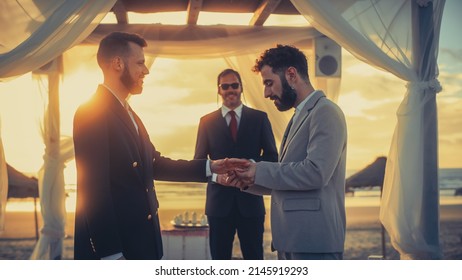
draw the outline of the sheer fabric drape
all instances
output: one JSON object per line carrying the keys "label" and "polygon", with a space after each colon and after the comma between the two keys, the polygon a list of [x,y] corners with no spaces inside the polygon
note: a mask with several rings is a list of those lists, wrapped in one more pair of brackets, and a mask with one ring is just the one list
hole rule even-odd
{"label": "sheer fabric drape", "polygon": [[[5,81],[36,69],[50,61],[88,36],[99,23],[114,4],[115,0],[104,1],[86,0],[51,1],[43,0],[31,0],[19,1],[8,0],[0,2],[0,20],[2,28],[0,35],[0,81]],[[72,140],[61,141],[59,130],[59,73],[55,72],[49,75],[49,92],[50,96],[48,110],[46,114],[43,135],[45,146],[44,164],[39,173],[39,189],[42,215],[44,223],[39,240],[31,257],[33,259],[61,259],[64,233],[65,210],[64,205],[64,179],[63,174],[64,162],[73,157]],[[7,184],[0,183],[0,193],[7,192]],[[4,216],[3,210],[0,214],[0,223]],[[2,204],[4,210],[3,198],[0,197]]]}
{"label": "sheer fabric drape", "polygon": [[13,0],[2,0],[0,4],[0,21],[2,28],[0,35],[0,81],[32,71],[42,66],[74,45],[79,43],[89,35],[113,6],[116,0],[99,1],[95,0],[66,0],[62,1],[34,0],[17,1]]}
{"label": "sheer fabric drape", "polygon": [[[40,231],[40,236],[38,241],[30,258],[33,259],[61,259],[63,250],[63,242],[66,217],[65,200],[66,195],[65,190],[64,172],[65,164],[74,157],[73,142],[71,137],[62,138],[60,130],[59,89],[59,85],[60,71],[53,71],[44,76],[48,78],[48,89],[46,93],[48,96],[47,108],[44,117],[42,129],[42,137],[45,144],[45,153],[43,157],[44,162],[38,173],[40,205],[43,221],[43,225]],[[43,79],[42,74],[36,78]]]}
{"label": "sheer fabric drape", "polygon": [[[439,239],[437,163],[436,104],[435,95],[440,90],[436,61],[438,49],[439,33],[442,13],[445,1],[400,0],[378,1],[291,0],[294,5],[311,23],[318,30],[334,40],[361,60],[390,72],[402,79],[408,81],[408,87],[404,99],[397,112],[397,123],[388,158],[381,205],[380,218],[391,238],[393,246],[400,252],[402,258],[441,258],[441,251],[439,247]],[[424,15],[418,12],[429,5],[431,9]],[[423,22],[426,22],[426,29],[419,29]]]}
{"label": "sheer fabric drape", "polygon": [[6,207],[8,188],[8,179],[7,168],[6,164],[1,135],[2,134],[1,127],[1,118],[0,121],[0,234],[4,229],[4,223]]}

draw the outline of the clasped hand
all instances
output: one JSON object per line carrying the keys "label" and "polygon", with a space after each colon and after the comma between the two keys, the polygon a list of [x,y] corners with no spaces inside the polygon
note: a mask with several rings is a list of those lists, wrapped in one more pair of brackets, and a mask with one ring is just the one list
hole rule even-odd
{"label": "clasped hand", "polygon": [[250,160],[242,159],[230,158],[232,159],[224,159],[225,162],[223,164],[227,165],[227,172],[218,172],[212,171],[218,174],[217,179],[217,183],[227,186],[236,187],[244,190],[248,186],[254,184],[255,176],[256,164]]}

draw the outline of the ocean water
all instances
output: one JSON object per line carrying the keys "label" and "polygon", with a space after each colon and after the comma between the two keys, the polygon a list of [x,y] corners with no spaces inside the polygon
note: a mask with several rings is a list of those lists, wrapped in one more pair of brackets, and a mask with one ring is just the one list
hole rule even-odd
{"label": "ocean water", "polygon": [[454,168],[450,169],[439,169],[439,185],[440,189],[454,189],[461,188],[462,186],[462,168]]}
{"label": "ocean water", "polygon": [[[462,168],[441,168],[438,172],[439,181],[440,195],[454,195],[455,190],[462,187]],[[347,178],[356,172],[355,170],[347,170]],[[369,191],[376,192],[379,192],[379,188],[374,188]],[[366,187],[363,191],[368,191]]]}
{"label": "ocean water", "polygon": [[[156,182],[156,190],[161,209],[204,209],[205,205],[206,189],[206,184],[201,183]],[[455,192],[458,188],[462,188],[462,168],[457,168],[453,169],[439,169],[440,204],[462,204],[462,195],[455,196]],[[373,188],[367,188],[356,190],[353,196],[346,196],[346,207],[361,206],[380,206],[380,187]],[[10,199],[7,204],[6,211],[34,211],[34,204],[33,199]],[[69,212],[75,212],[75,185],[66,185],[67,196],[66,201],[66,210]],[[270,197],[265,195],[265,205],[269,206]],[[348,171],[347,176],[354,174],[354,171]],[[41,208],[37,199],[37,208]]]}

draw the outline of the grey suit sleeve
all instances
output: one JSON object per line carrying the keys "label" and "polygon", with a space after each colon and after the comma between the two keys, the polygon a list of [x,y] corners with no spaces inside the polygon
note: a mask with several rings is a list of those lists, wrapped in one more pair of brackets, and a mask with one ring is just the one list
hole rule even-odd
{"label": "grey suit sleeve", "polygon": [[[310,190],[319,189],[327,185],[346,151],[346,126],[343,114],[337,106],[328,103],[318,107],[311,113],[309,126],[303,125],[300,129],[306,129],[309,127],[308,139],[304,139],[294,138],[291,144],[299,146],[301,152],[306,152],[306,157],[297,161],[290,161],[278,163],[266,162],[259,162],[256,169],[255,184],[274,190]],[[303,144],[307,148],[303,151]],[[290,154],[286,155],[291,158]]]}

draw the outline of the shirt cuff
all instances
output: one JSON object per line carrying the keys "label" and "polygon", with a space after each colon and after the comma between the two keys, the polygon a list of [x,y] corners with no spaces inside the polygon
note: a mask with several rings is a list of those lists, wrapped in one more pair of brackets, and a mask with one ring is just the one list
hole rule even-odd
{"label": "shirt cuff", "polygon": [[206,166],[206,177],[208,177],[212,176],[212,173],[210,165],[211,165],[211,160],[209,159],[207,159]]}
{"label": "shirt cuff", "polygon": [[213,173],[211,177],[211,180],[213,183],[217,183],[217,179],[218,175],[219,174]]}
{"label": "shirt cuff", "polygon": [[120,253],[118,253],[108,256],[101,258],[103,260],[116,260],[124,256],[123,255],[120,251]]}

